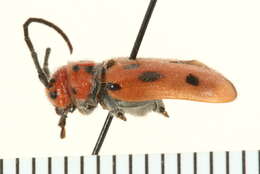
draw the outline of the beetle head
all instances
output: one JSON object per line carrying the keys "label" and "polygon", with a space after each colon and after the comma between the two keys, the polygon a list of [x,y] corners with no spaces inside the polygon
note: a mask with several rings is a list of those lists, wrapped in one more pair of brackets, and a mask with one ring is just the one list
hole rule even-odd
{"label": "beetle head", "polygon": [[[71,109],[72,103],[68,89],[68,82],[67,78],[66,67],[62,67],[56,71],[52,76],[49,81],[49,83],[46,89],[46,92],[48,97],[50,101],[54,106],[60,110],[69,110],[70,107]],[[59,115],[61,115],[60,113]]]}

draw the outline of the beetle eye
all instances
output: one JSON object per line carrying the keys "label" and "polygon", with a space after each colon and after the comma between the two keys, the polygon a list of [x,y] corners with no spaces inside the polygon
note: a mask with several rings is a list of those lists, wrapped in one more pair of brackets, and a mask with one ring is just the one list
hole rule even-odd
{"label": "beetle eye", "polygon": [[57,91],[53,91],[49,93],[50,98],[52,99],[56,99],[58,95],[57,96]]}

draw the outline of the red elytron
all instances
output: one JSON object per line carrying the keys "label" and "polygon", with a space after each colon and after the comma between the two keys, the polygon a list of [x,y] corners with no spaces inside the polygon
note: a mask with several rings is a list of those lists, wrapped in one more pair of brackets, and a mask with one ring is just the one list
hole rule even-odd
{"label": "red elytron", "polygon": [[92,112],[99,103],[103,108],[109,110],[110,114],[123,120],[126,120],[125,113],[137,115],[144,115],[148,112],[152,111],[157,112],[165,116],[168,116],[163,103],[162,99],[182,99],[214,103],[219,102],[228,102],[234,100],[237,95],[236,91],[232,83],[223,76],[197,60],[186,61],[182,61],[171,59],[163,59],[139,58],[132,60],[125,58],[110,59],[101,63],[97,63],[90,61],[83,61],[73,62],[58,69],[53,75],[49,76],[48,61],[50,49],[47,49],[43,68],[39,65],[37,55],[29,38],[28,29],[28,25],[32,22],[37,22],[45,24],[53,28],[61,34],[66,41],[72,51],[71,45],[65,34],[55,25],[43,19],[31,18],[24,24],[25,38],[26,42],[31,52],[40,79],[46,88],[46,92],[52,104],[55,106],[57,114],[61,116],[59,124],[62,129],[61,134],[61,138],[65,138],[65,121],[68,113],[77,109],[83,114],[88,114]]}

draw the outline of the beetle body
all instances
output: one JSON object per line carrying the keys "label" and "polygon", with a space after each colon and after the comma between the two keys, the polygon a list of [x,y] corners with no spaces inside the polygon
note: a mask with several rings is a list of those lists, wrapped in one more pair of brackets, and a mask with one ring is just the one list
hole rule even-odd
{"label": "beetle body", "polygon": [[102,63],[97,63],[86,61],[73,62],[57,70],[51,78],[51,87],[46,89],[50,100],[55,107],[58,114],[67,113],[74,110],[74,107],[84,114],[88,114],[92,112],[99,103],[106,109],[110,111],[113,115],[122,119],[126,120],[124,113],[128,113],[136,115],[144,115],[150,111],[155,111],[167,116],[162,99],[182,99],[206,102],[228,102],[236,99],[236,91],[232,83],[223,76],[205,65],[195,60],[189,61],[181,61],[166,59],[145,59],[129,60],[126,58],[110,59]]}
{"label": "beetle body", "polygon": [[[38,58],[29,36],[28,25],[32,22],[42,23],[54,29],[61,35],[68,45],[72,54],[72,45],[67,37],[60,28],[48,21],[38,18],[29,18],[24,25],[24,32],[25,40],[29,49],[40,80],[46,88],[47,95],[52,104],[55,106],[56,112],[60,117],[59,125],[62,129],[61,134],[61,138],[65,138],[65,127],[67,114],[77,109],[83,114],[89,114],[100,104],[105,109],[109,111],[109,116],[114,116],[126,121],[125,113],[142,116],[151,111],[156,112],[168,117],[163,101],[163,99],[181,99],[205,102],[217,103],[233,101],[237,95],[236,90],[232,83],[219,73],[200,62],[195,60],[185,61],[170,59],[162,59],[140,58],[134,59],[137,52],[134,48],[130,58],[118,58],[105,61],[101,63],[97,63],[90,61],[84,61],[72,62],[67,65],[61,67],[54,73],[50,76],[48,65],[48,61],[50,52],[50,48],[46,49],[43,67],[40,66]],[[135,45],[140,45],[140,39]]]}

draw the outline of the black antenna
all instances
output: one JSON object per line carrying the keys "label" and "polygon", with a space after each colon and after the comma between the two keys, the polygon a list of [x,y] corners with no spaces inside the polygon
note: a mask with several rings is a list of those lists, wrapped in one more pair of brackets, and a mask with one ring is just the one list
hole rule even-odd
{"label": "black antenna", "polygon": [[[130,56],[129,59],[134,60],[135,60],[140,46],[144,35],[150,19],[157,0],[151,0],[148,7],[145,15],[141,26],[135,42]],[[108,114],[104,124],[97,141],[93,151],[92,154],[92,155],[96,155],[98,154],[103,143],[109,128],[113,119],[113,115],[112,114]]]}
{"label": "black antenna", "polygon": [[39,63],[38,57],[31,40],[29,34],[28,28],[30,24],[34,22],[37,23],[41,23],[46,25],[52,28],[60,34],[67,44],[71,54],[73,50],[72,45],[69,40],[65,33],[57,26],[54,24],[50,22],[40,18],[30,18],[24,23],[23,27],[24,31],[24,38],[27,45],[31,53],[35,66],[37,70],[40,81],[44,84],[45,88],[49,86],[49,79],[48,60],[50,52],[50,48],[47,48],[46,50],[44,62],[44,68],[41,68],[40,64]]}
{"label": "black antenna", "polygon": [[29,36],[28,28],[30,24],[34,22],[37,23],[41,23],[46,25],[52,28],[60,34],[67,44],[69,48],[71,54],[73,52],[73,48],[72,45],[69,40],[65,33],[57,26],[54,24],[44,19],[40,18],[29,18],[24,24],[23,26],[24,30],[24,34],[25,40],[27,44],[29,49],[31,52],[35,52],[34,48]]}

